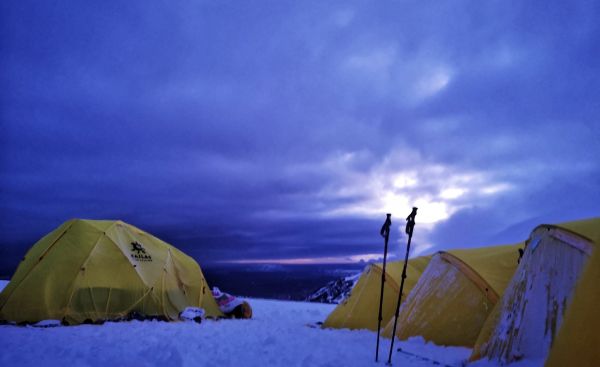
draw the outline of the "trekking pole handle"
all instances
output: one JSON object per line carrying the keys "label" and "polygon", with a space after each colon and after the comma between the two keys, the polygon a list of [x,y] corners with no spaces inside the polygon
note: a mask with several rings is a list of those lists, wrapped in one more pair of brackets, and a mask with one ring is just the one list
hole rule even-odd
{"label": "trekking pole handle", "polygon": [[415,216],[416,218],[418,208],[417,207],[413,207],[411,213],[407,216],[406,221],[407,221],[405,231],[405,233],[411,236],[415,225]]}
{"label": "trekking pole handle", "polygon": [[386,220],[382,226],[380,231],[380,235],[383,237],[389,237],[390,227],[392,223],[391,220],[391,214],[389,213],[385,215],[387,216]]}

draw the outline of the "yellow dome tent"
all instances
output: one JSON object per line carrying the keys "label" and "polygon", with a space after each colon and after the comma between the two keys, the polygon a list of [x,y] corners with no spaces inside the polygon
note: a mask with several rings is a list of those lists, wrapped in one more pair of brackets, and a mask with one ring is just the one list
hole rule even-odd
{"label": "yellow dome tent", "polygon": [[[518,244],[469,249],[454,250],[436,253],[402,305],[399,314],[395,335],[401,339],[406,339],[412,336],[421,336],[428,340],[440,345],[472,347],[476,341],[482,326],[516,270],[519,256],[518,249],[523,247],[523,243]],[[394,321],[393,317],[384,329],[383,335],[389,338],[392,334]]]}
{"label": "yellow dome tent", "polygon": [[[382,272],[382,264],[370,264],[365,269],[351,292],[350,296],[339,304],[330,314],[324,322],[322,327],[377,330],[377,322]],[[386,263],[386,273],[384,289],[384,296],[382,310],[382,325],[388,322],[394,314],[399,291],[399,282],[403,266],[403,261]],[[404,295],[408,294],[417,281],[429,262],[431,256],[422,256],[409,260],[407,267],[407,276],[404,286]]]}
{"label": "yellow dome tent", "polygon": [[[522,359],[545,359],[561,327],[564,312],[571,314],[569,304],[580,275],[591,253],[600,241],[600,218],[586,220],[555,225],[541,225],[535,228],[529,238],[523,258],[509,286],[482,329],[474,348],[471,361],[484,357],[504,363],[508,363]],[[589,294],[579,296],[581,307],[598,307],[588,303],[592,293],[598,294],[598,280],[587,280],[581,287]],[[587,316],[575,315],[570,317],[574,324],[598,323],[598,315],[594,312],[588,312]],[[561,333],[560,341],[564,344],[575,343],[573,339],[580,339],[579,330],[574,330],[572,327]],[[589,356],[595,352],[590,350],[582,343]]]}
{"label": "yellow dome tent", "polygon": [[174,247],[135,227],[120,221],[103,221],[74,219],[66,222],[40,240],[28,251],[9,283],[0,295],[0,320],[29,323],[49,319],[61,320],[69,324],[123,318],[133,312],[143,315],[175,320],[184,308],[190,306],[203,308],[208,316],[221,316],[220,312],[197,262]]}

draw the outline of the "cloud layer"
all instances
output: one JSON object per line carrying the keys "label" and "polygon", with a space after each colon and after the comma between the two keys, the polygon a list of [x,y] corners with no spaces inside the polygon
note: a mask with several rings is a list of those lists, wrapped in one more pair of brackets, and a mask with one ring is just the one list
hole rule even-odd
{"label": "cloud layer", "polygon": [[590,0],[567,3],[493,1],[489,2],[329,2],[320,5],[295,2],[226,3],[218,2],[122,2],[80,3],[9,1],[1,5],[0,100],[0,245],[9,265],[39,237],[71,217],[122,219],[165,238],[203,261],[299,258],[354,258],[381,253],[378,229],[388,211],[394,213],[394,243],[403,242],[401,224],[413,205],[419,206],[415,243],[417,253],[452,246],[470,246],[521,240],[527,231],[504,231],[521,223],[552,222],[599,215],[600,198],[600,116],[599,6]]}

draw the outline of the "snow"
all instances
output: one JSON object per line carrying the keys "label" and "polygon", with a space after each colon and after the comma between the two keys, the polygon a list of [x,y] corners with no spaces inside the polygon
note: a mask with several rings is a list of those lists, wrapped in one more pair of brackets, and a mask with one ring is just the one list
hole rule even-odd
{"label": "snow", "polygon": [[204,316],[205,312],[202,308],[194,307],[186,307],[181,313],[179,318],[183,321],[193,321],[200,320]]}
{"label": "snow", "polygon": [[[526,359],[519,361],[515,362],[502,366],[505,367],[544,367],[544,359]],[[495,367],[499,366],[498,361],[492,361],[485,359],[484,360],[480,360],[472,363],[467,366],[469,367]]]}
{"label": "snow", "polygon": [[[0,366],[107,366],[111,365],[128,366],[140,365],[147,366],[308,366],[326,367],[345,366],[384,366],[387,359],[390,341],[382,338],[379,364],[374,361],[376,334],[370,331],[359,331],[322,329],[314,323],[324,320],[336,305],[257,299],[246,299],[253,308],[253,320],[206,320],[201,323],[185,322],[137,321],[63,327],[22,327],[7,325],[0,325]],[[433,359],[443,365],[462,366],[472,352],[469,348],[443,347],[424,342],[421,338],[413,338],[407,341],[396,342],[394,347],[413,354],[394,352],[392,362],[396,366],[434,367]],[[478,367],[488,367],[494,364],[480,362]],[[518,364],[522,367],[530,365]]]}
{"label": "snow", "polygon": [[62,326],[61,321],[59,320],[42,320],[42,321],[35,323],[34,326],[39,327],[55,327]]}

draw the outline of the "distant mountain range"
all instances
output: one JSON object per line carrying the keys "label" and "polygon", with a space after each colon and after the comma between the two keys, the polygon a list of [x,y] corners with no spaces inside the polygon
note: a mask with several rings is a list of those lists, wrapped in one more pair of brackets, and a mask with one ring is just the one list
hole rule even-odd
{"label": "distant mountain range", "polygon": [[[340,282],[339,286],[331,286],[331,294],[336,293],[335,288],[343,288],[343,281],[347,278],[359,273],[365,266],[361,263],[353,264],[325,264],[303,265],[271,264],[221,264],[202,266],[203,272],[210,286],[217,286],[223,291],[233,295],[245,297],[303,301],[324,287],[330,287],[330,283]],[[327,302],[326,295],[322,301],[315,302]],[[333,302],[336,297],[332,297],[329,302]]]}

